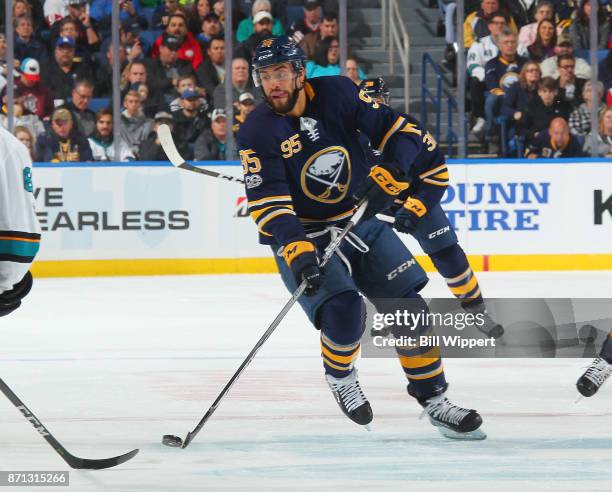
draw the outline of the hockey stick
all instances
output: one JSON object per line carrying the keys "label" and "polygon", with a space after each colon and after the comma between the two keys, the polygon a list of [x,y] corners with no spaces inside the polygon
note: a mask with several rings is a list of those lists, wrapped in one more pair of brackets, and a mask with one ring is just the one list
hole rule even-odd
{"label": "hockey stick", "polygon": [[171,163],[176,167],[186,170],[198,173],[239,183],[244,184],[244,180],[233,176],[197,167],[187,163],[179,153],[173,140],[169,126],[165,124],[161,124],[156,131],[162,147]]}
{"label": "hockey stick", "polygon": [[[184,440],[177,436],[173,435],[164,435],[162,441],[166,446],[186,448],[203,427],[213,414],[223,399],[227,394],[233,385],[252,361],[262,346],[272,334],[282,320],[305,290],[308,284],[304,280],[295,291],[289,300],[256,344],[215,400],[204,416],[192,431],[187,434]],[[363,201],[358,207],[355,213],[341,232],[327,247],[321,260],[320,266],[323,267],[330,259],[344,238],[348,233],[358,222],[367,208],[367,201]]]}
{"label": "hockey stick", "polygon": [[4,394],[33,426],[39,433],[67,463],[71,467],[75,469],[103,469],[113,467],[129,460],[135,456],[139,451],[139,449],[135,449],[130,452],[120,456],[104,459],[89,459],[76,457],[68,452],[51,434],[34,415],[29,409],[7,385],[1,378],[0,380],[0,389]]}

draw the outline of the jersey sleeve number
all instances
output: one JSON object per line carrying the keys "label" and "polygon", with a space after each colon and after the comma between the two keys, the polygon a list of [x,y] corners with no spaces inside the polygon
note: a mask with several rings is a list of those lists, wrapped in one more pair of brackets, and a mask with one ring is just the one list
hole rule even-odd
{"label": "jersey sleeve number", "polygon": [[23,170],[24,189],[29,192],[33,192],[32,175],[31,168],[26,166]]}
{"label": "jersey sleeve number", "polygon": [[284,152],[282,156],[283,158],[288,159],[302,150],[302,145],[299,139],[299,134],[296,134],[281,143],[281,151]]}
{"label": "jersey sleeve number", "polygon": [[259,158],[254,155],[255,151],[251,149],[245,150],[239,150],[240,159],[243,167],[243,174],[254,173],[258,173],[261,169],[261,162]]}

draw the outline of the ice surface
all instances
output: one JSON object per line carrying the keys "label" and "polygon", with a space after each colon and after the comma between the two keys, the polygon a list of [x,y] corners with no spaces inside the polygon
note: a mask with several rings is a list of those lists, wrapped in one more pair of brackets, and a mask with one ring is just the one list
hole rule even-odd
{"label": "ice surface", "polygon": [[[194,426],[289,296],[276,275],[40,279],[20,310],[0,322],[0,374],[68,450],[81,457],[102,458],[141,448],[140,454],[130,462],[106,471],[71,471],[71,491],[196,491],[228,488],[258,490],[275,489],[461,491],[612,491],[612,383],[608,383],[596,397],[576,402],[575,383],[587,359],[505,360],[447,360],[445,364],[452,401],[480,410],[489,439],[482,442],[455,442],[443,439],[426,420],[419,420],[420,408],[406,393],[398,361],[387,359],[363,359],[359,363],[361,381],[374,409],[373,432],[367,433],[341,414],[324,381],[317,335],[297,306],[287,317],[193,443],[185,450],[162,447],[162,434],[184,434]],[[479,279],[486,296],[607,297],[612,293],[612,272],[560,273],[480,273]],[[68,468],[7,400],[0,396],[0,470],[64,470]],[[440,277],[432,274],[425,296],[449,296]]]}

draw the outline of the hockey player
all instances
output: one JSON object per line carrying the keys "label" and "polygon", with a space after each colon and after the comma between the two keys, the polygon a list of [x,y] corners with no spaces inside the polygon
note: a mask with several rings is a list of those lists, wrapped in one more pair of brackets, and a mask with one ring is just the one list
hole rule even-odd
{"label": "hockey player", "polygon": [[593,360],[587,369],[577,382],[577,389],[583,396],[588,397],[593,396],[610,376],[612,373],[612,331],[610,331],[604,343],[599,356]]}
{"label": "hockey player", "polygon": [[[458,239],[453,228],[439,203],[420,216],[412,214],[409,222],[395,225],[397,231],[410,234],[416,238],[424,252],[429,256],[437,270],[444,278],[452,294],[459,299],[463,308],[473,314],[482,313],[483,324],[476,327],[488,336],[498,338],[503,335],[503,327],[488,315],[477,279],[462,248],[458,245]],[[389,106],[389,91],[383,79],[381,77],[374,79],[367,79],[361,82],[360,88],[378,104]],[[427,172],[423,173],[422,182],[445,187],[448,174],[445,168],[437,173]],[[394,215],[408,197],[418,190],[418,183],[416,187],[411,187],[400,195],[396,203],[386,213]],[[366,142],[366,150],[370,150],[374,162],[380,161],[380,155]],[[385,335],[389,332],[384,329],[378,330],[373,329],[372,335]]]}
{"label": "hockey player", "polygon": [[39,249],[40,237],[40,227],[35,214],[31,169],[32,163],[27,149],[16,137],[0,126],[0,317],[9,314],[21,305],[21,301],[29,292],[32,286],[32,276],[28,269]]}
{"label": "hockey player", "polygon": [[[245,179],[249,213],[258,226],[260,242],[271,246],[284,283],[292,293],[303,280],[307,283],[306,295],[298,300],[310,320],[321,332],[321,347],[326,379],[342,411],[359,425],[368,425],[373,417],[370,405],[359,383],[355,363],[364,327],[364,304],[359,291],[372,300],[399,298],[412,300],[419,310],[427,312],[427,307],[418,293],[428,279],[394,231],[373,217],[390,203],[411,179],[432,169],[444,167],[444,159],[431,135],[423,130],[416,120],[375,102],[346,77],[332,76],[305,81],[305,53],[292,41],[285,36],[263,40],[256,50],[253,61],[254,82],[262,91],[266,104],[259,105],[242,126],[237,137]],[[483,438],[484,434],[478,429],[483,421],[478,413],[452,404],[445,395],[447,386],[438,347],[423,349],[398,350],[401,364],[408,379],[408,392],[422,405],[430,420],[444,435],[466,439]],[[368,207],[362,219],[324,268],[319,267],[317,252],[323,250],[353,213],[355,205],[361,199],[368,199]],[[397,214],[396,221],[403,224],[412,212],[423,213],[438,202],[444,190],[440,185],[423,186],[420,195],[411,197]],[[371,169],[358,140],[358,131],[364,132],[382,153],[384,163]],[[415,333],[428,334],[432,328],[420,324]]]}

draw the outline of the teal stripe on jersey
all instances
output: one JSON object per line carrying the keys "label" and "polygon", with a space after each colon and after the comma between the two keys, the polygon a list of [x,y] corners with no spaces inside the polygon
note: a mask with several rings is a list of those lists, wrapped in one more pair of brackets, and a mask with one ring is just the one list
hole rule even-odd
{"label": "teal stripe on jersey", "polygon": [[36,242],[10,239],[0,239],[0,254],[5,254],[26,257],[35,257],[39,249],[40,244],[37,240]]}

